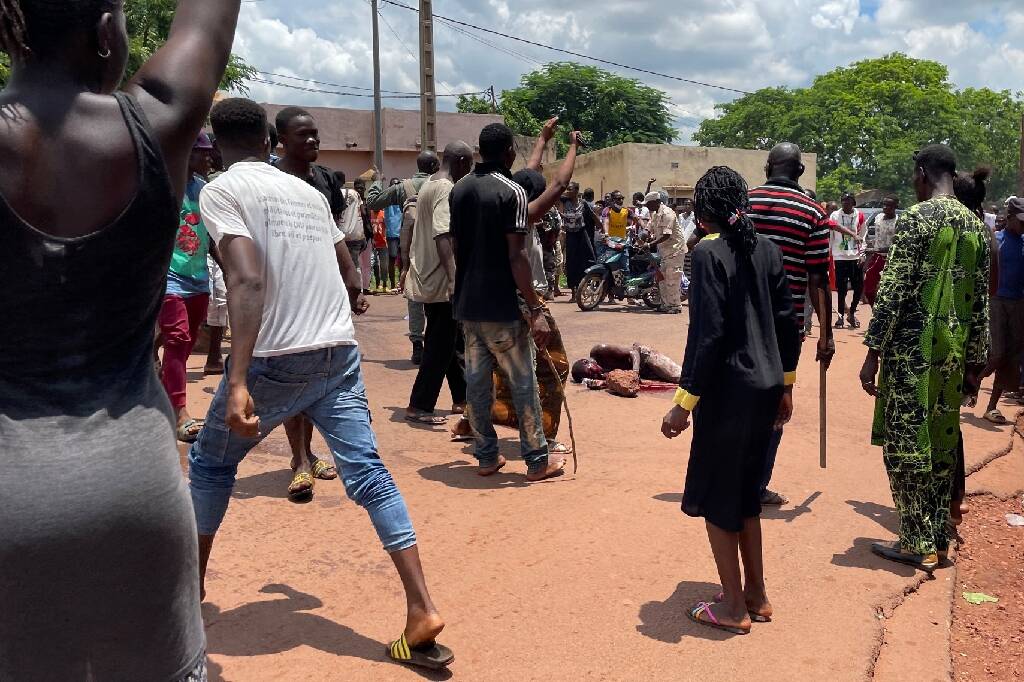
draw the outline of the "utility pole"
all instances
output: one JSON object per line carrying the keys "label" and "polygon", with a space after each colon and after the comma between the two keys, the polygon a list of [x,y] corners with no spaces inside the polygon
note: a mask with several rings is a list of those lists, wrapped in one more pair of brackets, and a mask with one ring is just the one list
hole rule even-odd
{"label": "utility pole", "polygon": [[378,0],[371,0],[372,16],[373,58],[374,82],[374,94],[375,148],[374,161],[377,171],[382,175],[384,171],[383,125],[382,106],[381,98],[380,53],[378,18]]}
{"label": "utility pole", "polygon": [[421,106],[421,151],[428,150],[437,151],[437,139],[436,122],[437,116],[434,65],[434,50],[432,0],[419,0],[420,38]]}
{"label": "utility pole", "polygon": [[1020,131],[1021,135],[1020,142],[1021,152],[1021,156],[1019,164],[1019,174],[1018,178],[1019,190],[1018,196],[1024,196],[1024,116],[1022,114]]}
{"label": "utility pole", "polygon": [[495,89],[492,84],[488,90],[489,97],[491,104],[491,113],[496,115],[497,111],[497,105],[496,98]]}

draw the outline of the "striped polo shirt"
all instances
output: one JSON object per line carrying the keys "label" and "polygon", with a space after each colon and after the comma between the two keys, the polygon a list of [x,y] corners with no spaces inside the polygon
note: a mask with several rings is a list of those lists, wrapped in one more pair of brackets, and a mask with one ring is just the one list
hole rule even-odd
{"label": "striped polo shirt", "polygon": [[821,273],[827,277],[829,257],[829,217],[817,203],[808,197],[798,183],[784,178],[772,178],[764,185],[750,191],[750,217],[758,232],[772,240],[783,252],[784,264],[799,322],[803,325],[806,290],[808,286],[808,272]]}

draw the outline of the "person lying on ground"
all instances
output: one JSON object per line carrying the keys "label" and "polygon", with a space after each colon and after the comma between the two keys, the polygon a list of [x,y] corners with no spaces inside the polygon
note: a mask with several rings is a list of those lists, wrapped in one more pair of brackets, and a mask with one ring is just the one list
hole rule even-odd
{"label": "person lying on ground", "polygon": [[618,370],[636,372],[641,380],[678,383],[681,376],[682,368],[667,356],[639,343],[634,343],[632,347],[601,344],[593,347],[588,358],[579,360],[572,366],[572,378],[575,383],[581,383],[586,379],[603,380],[608,372]]}

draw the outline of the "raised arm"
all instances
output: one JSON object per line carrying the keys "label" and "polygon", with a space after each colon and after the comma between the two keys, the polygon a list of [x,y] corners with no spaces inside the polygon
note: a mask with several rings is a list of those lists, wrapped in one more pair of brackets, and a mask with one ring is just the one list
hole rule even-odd
{"label": "raised arm", "polygon": [[569,149],[561,166],[540,197],[530,202],[528,220],[531,224],[540,220],[565,192],[572,178],[578,151],[580,132],[574,131],[571,136]]}
{"label": "raised arm", "polygon": [[533,170],[540,170],[545,149],[549,141],[554,137],[555,131],[558,121],[558,117],[553,117],[546,122],[543,127],[528,161],[526,167]]}
{"label": "raised arm", "polygon": [[139,70],[124,89],[139,101],[156,133],[178,198],[183,196],[187,175],[187,162],[194,141],[209,112],[213,96],[222,78],[229,59],[240,6],[240,0],[179,0],[167,42]]}

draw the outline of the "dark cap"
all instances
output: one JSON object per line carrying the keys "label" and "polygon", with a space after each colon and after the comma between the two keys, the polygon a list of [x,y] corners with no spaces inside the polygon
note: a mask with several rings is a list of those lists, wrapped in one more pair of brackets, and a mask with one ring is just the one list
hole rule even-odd
{"label": "dark cap", "polygon": [[1011,197],[1007,202],[1006,206],[1007,208],[1007,215],[1010,216],[1015,215],[1019,220],[1024,220],[1024,198],[1016,197]]}

